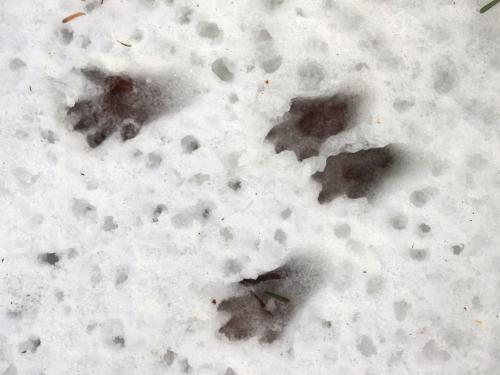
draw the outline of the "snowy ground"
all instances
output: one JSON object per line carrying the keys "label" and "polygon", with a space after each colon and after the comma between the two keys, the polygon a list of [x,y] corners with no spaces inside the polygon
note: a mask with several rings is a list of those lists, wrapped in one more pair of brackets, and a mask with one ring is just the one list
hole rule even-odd
{"label": "snowy ground", "polygon": [[[202,0],[72,0],[32,1],[4,1],[0,11],[1,178],[0,183],[0,375],[117,374],[322,374],[347,375],[412,374],[499,375],[500,371],[500,239],[497,228],[500,217],[500,88],[500,5],[482,15],[477,11],[484,2],[441,0]],[[163,83],[174,108],[143,127],[137,137],[123,143],[117,132],[92,150],[65,112],[94,89],[82,76],[81,68],[96,67],[107,72],[133,74]],[[237,282],[270,271],[300,254],[318,262],[322,281],[313,285],[278,339],[269,344],[254,338],[233,341],[217,331],[229,318],[216,310],[220,301],[238,293]],[[274,153],[273,145],[263,139],[289,108],[291,98],[330,95],[340,92],[356,95],[361,101],[355,125],[324,142],[318,156],[299,162],[293,152]],[[381,146],[396,142],[402,153],[399,168],[376,187],[374,199],[339,197],[321,206],[316,199],[321,188],[310,176],[324,169],[327,156]],[[80,10],[87,14],[64,24],[60,20]]]}

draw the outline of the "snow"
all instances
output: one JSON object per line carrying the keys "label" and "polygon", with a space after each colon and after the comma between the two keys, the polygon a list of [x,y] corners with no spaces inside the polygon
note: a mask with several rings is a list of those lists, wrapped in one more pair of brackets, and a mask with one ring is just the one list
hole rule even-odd
{"label": "snow", "polygon": [[[1,177],[0,182],[0,375],[117,374],[413,374],[500,374],[500,239],[497,226],[500,216],[499,92],[500,74],[500,5],[480,15],[483,2],[440,0],[258,0],[248,1],[136,0],[5,1],[0,12]],[[144,124],[135,138],[123,142],[118,131],[92,149],[66,112],[80,100],[101,94],[81,71],[95,67],[110,76],[122,74],[158,84],[169,99],[168,110]],[[258,336],[233,341],[218,331],[231,317],[217,308],[223,300],[249,292],[238,281],[253,278],[282,266],[291,259],[314,259],[323,281],[309,285],[307,293],[294,300],[294,288],[308,282],[306,270],[285,288],[295,311],[273,343],[261,343]],[[338,94],[360,98],[353,126],[323,141],[317,155],[300,161],[292,150],[275,153],[274,145],[264,139],[289,110],[292,99],[326,97]],[[322,186],[310,176],[325,169],[327,157],[393,144],[401,151],[394,169],[378,181],[370,196],[352,199],[342,195],[320,205],[317,198]],[[78,11],[87,13],[63,25],[62,19]],[[274,299],[266,309],[284,302]]]}

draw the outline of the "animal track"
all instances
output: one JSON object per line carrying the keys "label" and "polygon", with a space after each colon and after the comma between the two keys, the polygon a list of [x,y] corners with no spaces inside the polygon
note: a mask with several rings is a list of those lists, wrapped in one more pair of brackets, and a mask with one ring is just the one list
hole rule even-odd
{"label": "animal track", "polygon": [[296,98],[292,100],[290,109],[283,117],[282,122],[272,128],[270,132],[267,134],[266,139],[274,143],[276,154],[287,150],[294,151],[299,161],[318,155],[320,146],[325,140],[331,136],[339,133],[347,128],[351,123],[357,103],[357,98],[352,96],[346,96],[337,94],[330,97],[310,98]]}
{"label": "animal track", "polygon": [[98,69],[82,70],[85,77],[99,89],[100,93],[93,97],[79,100],[68,111],[68,115],[76,118],[76,122],[72,128],[85,134],[90,147],[94,148],[100,145],[118,129],[123,142],[137,136],[143,126],[171,108],[173,100],[169,96],[161,85],[155,81],[127,75],[110,75]]}
{"label": "animal track", "polygon": [[325,203],[329,202],[341,194],[345,194],[350,198],[358,198],[367,196],[380,179],[394,163],[395,155],[393,148],[390,145],[382,148],[374,148],[353,153],[346,152],[336,155],[328,157],[324,171],[316,173],[311,177],[322,184],[322,189],[318,197],[319,203]]}
{"label": "animal track", "polygon": [[238,286],[245,291],[243,295],[229,298],[220,303],[218,310],[222,312],[227,312],[231,314],[230,319],[218,331],[231,340],[240,340],[249,338],[253,336],[258,336],[261,342],[271,343],[278,338],[298,307],[302,304],[315,288],[321,279],[321,272],[317,264],[302,258],[295,258],[276,269],[260,275],[255,279],[242,279]]}

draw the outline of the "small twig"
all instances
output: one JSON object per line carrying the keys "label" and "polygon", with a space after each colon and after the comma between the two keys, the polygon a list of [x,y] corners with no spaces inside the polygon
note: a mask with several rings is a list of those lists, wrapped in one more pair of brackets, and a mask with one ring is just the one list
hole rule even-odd
{"label": "small twig", "polygon": [[260,306],[265,314],[272,316],[273,316],[273,313],[267,309],[266,308],[267,305],[266,304],[254,291],[250,292],[253,297],[256,298],[259,303]]}
{"label": "small twig", "polygon": [[500,0],[494,0],[484,6],[480,9],[480,13],[484,13],[490,9],[498,3],[500,2]]}
{"label": "small twig", "polygon": [[263,292],[270,297],[285,303],[289,303],[290,301],[290,299],[286,297],[270,291],[266,290]]}
{"label": "small twig", "polygon": [[276,271],[271,271],[258,276],[256,279],[244,279],[240,281],[240,284],[247,285],[256,285],[260,283],[265,281],[282,279],[286,277],[286,274],[282,271],[278,271],[274,270]]}
{"label": "small twig", "polygon": [[258,301],[261,307],[264,308],[266,307],[266,303],[256,294],[257,293],[251,292],[252,296],[256,298]]}

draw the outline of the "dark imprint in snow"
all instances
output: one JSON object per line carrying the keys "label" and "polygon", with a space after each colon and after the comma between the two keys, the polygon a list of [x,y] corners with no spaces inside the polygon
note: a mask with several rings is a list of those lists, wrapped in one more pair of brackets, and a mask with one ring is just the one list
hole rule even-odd
{"label": "dark imprint in snow", "polygon": [[330,97],[308,98],[296,98],[292,100],[290,109],[283,117],[282,122],[272,128],[265,138],[270,141],[275,145],[276,154],[287,150],[294,151],[299,161],[319,154],[320,147],[324,141],[331,136],[339,133],[349,127],[353,119],[356,106],[359,101],[359,97],[337,94]]}
{"label": "dark imprint in snow", "polygon": [[346,152],[336,155],[328,157],[325,168],[323,172],[318,172],[311,177],[322,184],[322,189],[318,197],[319,203],[326,203],[343,194],[352,199],[366,197],[388,171],[395,161],[395,155],[392,145],[381,148],[374,148],[351,153]]}
{"label": "dark imprint in snow", "polygon": [[78,100],[73,107],[69,108],[68,114],[75,118],[74,130],[84,133],[90,147],[94,148],[100,145],[117,130],[123,141],[131,139],[138,135],[142,126],[153,120],[169,108],[168,101],[159,84],[140,78],[136,78],[126,75],[109,75],[97,69],[83,70],[84,76],[98,88],[100,93],[94,97]]}
{"label": "dark imprint in snow", "polygon": [[231,340],[241,340],[256,336],[259,337],[260,342],[271,343],[279,337],[297,309],[313,291],[321,278],[321,272],[317,266],[304,259],[292,259],[281,267],[260,275],[255,279],[244,279],[238,284],[244,294],[223,300],[218,307],[218,311],[230,313],[230,318],[218,331]]}

